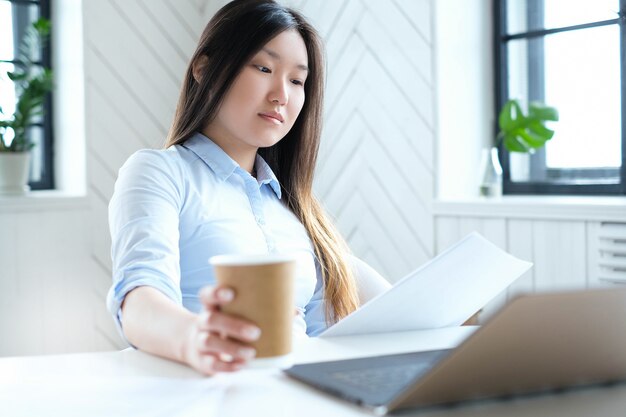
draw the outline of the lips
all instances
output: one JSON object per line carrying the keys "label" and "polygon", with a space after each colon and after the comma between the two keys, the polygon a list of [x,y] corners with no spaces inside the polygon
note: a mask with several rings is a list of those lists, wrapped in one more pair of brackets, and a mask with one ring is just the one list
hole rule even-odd
{"label": "lips", "polygon": [[276,121],[280,123],[284,123],[284,119],[282,115],[280,113],[272,111],[273,112],[264,112],[258,113],[259,116]]}

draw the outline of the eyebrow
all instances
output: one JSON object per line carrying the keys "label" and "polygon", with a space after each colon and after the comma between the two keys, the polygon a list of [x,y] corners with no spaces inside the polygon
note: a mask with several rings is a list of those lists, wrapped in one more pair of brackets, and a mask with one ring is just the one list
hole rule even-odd
{"label": "eyebrow", "polygon": [[[277,60],[281,60],[281,56],[276,52],[268,48],[264,47],[262,50],[273,58]],[[296,67],[301,70],[306,71],[308,72],[309,70],[308,66],[302,64],[298,64]]]}

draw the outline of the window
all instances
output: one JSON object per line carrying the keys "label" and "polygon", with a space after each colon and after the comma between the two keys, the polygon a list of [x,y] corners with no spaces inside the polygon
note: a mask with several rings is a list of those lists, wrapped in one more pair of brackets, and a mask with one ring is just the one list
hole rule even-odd
{"label": "window", "polygon": [[[40,17],[50,19],[50,9],[49,0],[32,1],[28,0],[0,0],[0,105],[6,114],[11,114],[15,108],[16,97],[14,85],[6,76],[6,71],[11,71],[20,64],[16,57],[20,42],[27,28]],[[29,182],[32,189],[54,189],[53,164],[52,109],[52,99],[49,93],[44,105],[44,115],[28,131],[35,146],[32,150],[31,168]],[[42,50],[38,59],[38,64],[51,67],[50,47],[49,42]]]}
{"label": "window", "polygon": [[557,133],[546,146],[531,155],[509,153],[500,148],[504,175],[503,188],[505,194],[585,194],[626,195],[626,127],[622,121],[626,119],[626,60],[626,49],[624,20],[626,8],[626,0],[496,0],[494,20],[496,33],[495,57],[496,69],[496,108],[500,109],[507,98],[519,98],[526,102],[540,101],[559,109],[560,120],[552,126]]}

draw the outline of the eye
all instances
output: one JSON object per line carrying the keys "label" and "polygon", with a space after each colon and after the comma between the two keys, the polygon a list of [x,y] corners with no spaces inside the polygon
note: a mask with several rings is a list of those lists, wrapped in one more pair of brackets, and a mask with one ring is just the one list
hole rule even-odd
{"label": "eye", "polygon": [[266,73],[271,73],[271,70],[268,68],[264,66],[258,65],[253,65],[260,71]]}
{"label": "eye", "polygon": [[304,85],[304,82],[300,80],[296,79],[290,81],[295,85],[302,86]]}

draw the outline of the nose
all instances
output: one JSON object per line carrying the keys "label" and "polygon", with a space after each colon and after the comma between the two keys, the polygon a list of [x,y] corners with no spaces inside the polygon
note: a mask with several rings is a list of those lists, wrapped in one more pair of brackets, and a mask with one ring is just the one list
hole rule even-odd
{"label": "nose", "polygon": [[287,83],[281,80],[277,80],[272,86],[272,88],[268,96],[268,100],[274,104],[278,104],[282,106],[287,104],[289,96],[288,95],[288,90]]}

